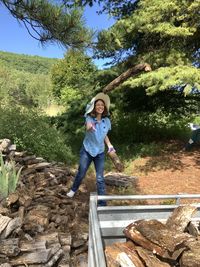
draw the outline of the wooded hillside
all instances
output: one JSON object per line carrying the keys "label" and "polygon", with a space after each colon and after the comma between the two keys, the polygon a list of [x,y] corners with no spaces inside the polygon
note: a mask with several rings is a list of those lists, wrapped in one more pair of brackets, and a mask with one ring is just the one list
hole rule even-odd
{"label": "wooded hillside", "polygon": [[43,57],[26,55],[0,51],[0,63],[5,66],[11,68],[18,70],[23,71],[29,72],[35,74],[48,74],[53,64],[55,64],[57,60],[56,58],[47,58]]}

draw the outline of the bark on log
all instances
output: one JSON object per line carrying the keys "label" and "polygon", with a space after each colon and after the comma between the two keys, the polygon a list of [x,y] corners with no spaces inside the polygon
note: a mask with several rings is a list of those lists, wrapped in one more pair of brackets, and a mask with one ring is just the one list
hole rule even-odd
{"label": "bark on log", "polygon": [[136,250],[142,260],[142,262],[145,262],[145,266],[152,267],[170,267],[170,265],[168,263],[162,262],[157,258],[156,257],[152,252],[145,249],[141,247],[138,247],[137,245]]}
{"label": "bark on log", "polygon": [[187,206],[180,206],[176,208],[168,219],[166,223],[166,226],[167,228],[176,232],[184,232],[185,229],[191,219],[192,215],[197,211],[197,208],[193,206],[189,205],[185,205]]}
{"label": "bark on log", "polygon": [[188,224],[186,229],[189,233],[190,234],[195,237],[198,237],[199,233],[200,235],[198,227],[194,224],[196,223],[190,222],[188,223],[190,224]]}
{"label": "bark on log", "polygon": [[40,162],[42,163],[32,164],[27,166],[28,169],[42,170],[46,168],[51,166],[51,163],[45,162]]}
{"label": "bark on log", "polygon": [[32,201],[32,197],[28,195],[24,195],[24,193],[19,199],[19,201],[20,205],[26,207],[30,206],[30,205]]}
{"label": "bark on log", "polygon": [[32,251],[32,252],[36,250],[45,250],[46,248],[46,243],[48,243],[44,240],[40,240],[42,241],[21,241],[20,244],[20,248],[21,252],[27,252]]}
{"label": "bark on log", "polygon": [[19,206],[18,215],[18,216],[21,220],[23,222],[25,211],[25,209],[22,205],[20,208]]}
{"label": "bark on log", "polygon": [[115,153],[117,152],[112,152],[114,151],[110,152],[109,151],[108,156],[109,156],[117,171],[122,172],[123,172],[124,168],[124,166],[122,162],[120,160],[117,154]]}
{"label": "bark on log", "polygon": [[47,207],[43,205],[37,205],[37,207],[29,211],[29,212],[26,216],[25,222],[31,224],[35,224],[35,223],[41,226],[42,226],[46,227],[49,223],[50,213],[50,209]]}
{"label": "bark on log", "polygon": [[0,206],[0,213],[1,215],[5,215],[9,213],[9,209],[4,207]]}
{"label": "bark on log", "polygon": [[180,260],[180,267],[199,267],[200,265],[200,248],[198,245],[198,248],[191,250],[187,251],[186,250],[183,254]]}
{"label": "bark on log", "polygon": [[44,249],[46,250],[42,250],[31,253],[21,255],[10,261],[11,264],[15,266],[17,265],[24,264],[24,265],[33,264],[43,263],[43,264],[47,263],[51,256],[51,249]]}
{"label": "bark on log", "polygon": [[48,247],[52,245],[53,244],[59,243],[59,237],[57,232],[52,232],[54,233],[46,233],[38,236],[36,240],[39,241],[45,240],[47,243],[47,245]]}
{"label": "bark on log", "polygon": [[166,249],[165,249],[154,243],[153,243],[141,234],[136,228],[135,224],[133,223],[129,225],[124,229],[124,232],[125,236],[132,240],[135,243],[149,250],[154,251],[154,253],[155,253],[162,256],[165,253]]}
{"label": "bark on log", "polygon": [[16,203],[18,201],[19,197],[19,196],[18,192],[13,193],[9,194],[8,198],[7,199],[7,205],[10,206],[12,204]]}
{"label": "bark on log", "polygon": [[61,249],[59,249],[56,253],[48,262],[48,263],[45,264],[45,267],[52,267],[60,258],[63,254],[63,250]]}
{"label": "bark on log", "polygon": [[[168,230],[166,226],[160,222],[156,220],[140,220],[132,224],[125,229],[125,235],[143,247],[149,250],[155,251],[155,253],[161,256],[173,254],[175,250],[184,246],[184,242],[191,238],[193,239],[189,234],[185,233],[176,232],[169,230]],[[175,256],[174,254],[173,257]]]}
{"label": "bark on log", "polygon": [[143,64],[139,64],[129,69],[123,73],[111,82],[106,86],[104,87],[102,91],[105,93],[109,92],[118,86],[130,77],[138,74],[143,71],[148,72],[146,71],[151,71],[151,66],[149,64],[145,63]]}
{"label": "bark on log", "polygon": [[71,234],[63,233],[59,233],[59,239],[60,243],[62,246],[69,245],[71,246],[72,240]]}

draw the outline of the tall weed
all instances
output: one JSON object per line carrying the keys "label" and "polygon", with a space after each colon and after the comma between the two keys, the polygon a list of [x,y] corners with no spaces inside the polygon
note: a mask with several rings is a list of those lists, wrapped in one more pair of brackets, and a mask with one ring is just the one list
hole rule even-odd
{"label": "tall weed", "polygon": [[17,186],[17,185],[21,171],[22,168],[20,168],[17,172],[16,168],[15,163],[12,161],[4,163],[3,157],[1,153],[0,156],[0,195],[3,197],[7,197],[10,193],[14,192]]}

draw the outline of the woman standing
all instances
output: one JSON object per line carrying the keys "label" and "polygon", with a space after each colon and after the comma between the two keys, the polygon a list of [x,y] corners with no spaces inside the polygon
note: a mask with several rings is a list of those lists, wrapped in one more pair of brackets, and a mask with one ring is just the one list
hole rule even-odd
{"label": "woman standing", "polygon": [[[85,116],[86,118],[86,132],[82,147],[80,153],[80,159],[78,171],[71,189],[67,194],[68,197],[73,197],[80,185],[92,161],[94,162],[95,169],[96,173],[96,179],[97,191],[98,195],[106,195],[105,186],[104,176],[105,148],[105,142],[108,147],[108,151],[115,151],[107,135],[108,131],[111,130],[111,123],[108,117],[109,113],[110,101],[109,96],[103,93],[98,93],[91,101],[89,105],[87,105]],[[101,206],[106,206],[106,201],[100,201],[97,203]]]}

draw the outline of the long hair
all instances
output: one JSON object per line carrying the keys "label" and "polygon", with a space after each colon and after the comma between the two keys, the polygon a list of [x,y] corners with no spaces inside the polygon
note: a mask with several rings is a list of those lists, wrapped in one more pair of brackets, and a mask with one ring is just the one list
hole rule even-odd
{"label": "long hair", "polygon": [[90,113],[90,116],[94,118],[97,116],[95,115],[97,115],[95,110],[96,102],[100,100],[101,101],[104,103],[104,110],[102,114],[102,116],[103,118],[108,116],[109,114],[106,106],[104,101],[101,99],[97,99],[94,104],[94,108],[93,109]]}

